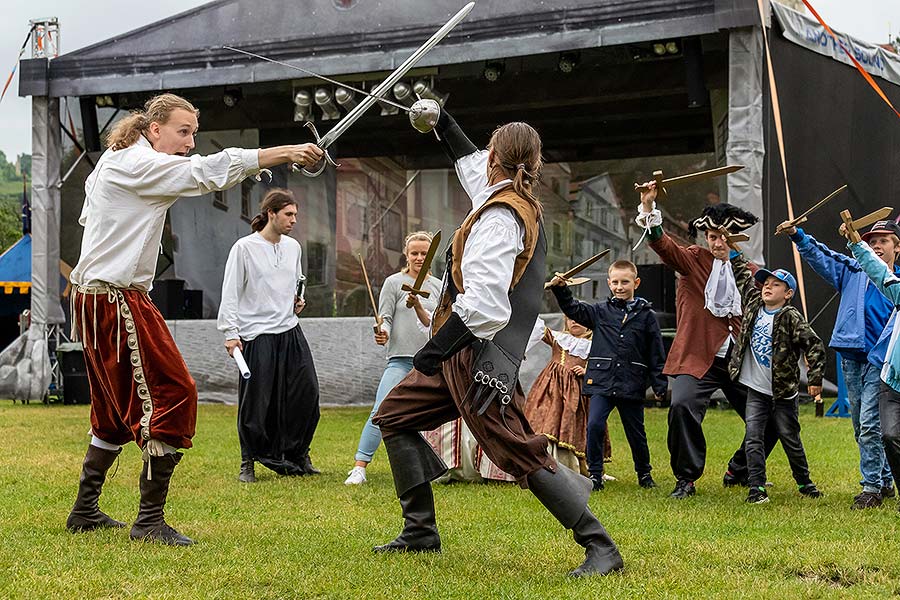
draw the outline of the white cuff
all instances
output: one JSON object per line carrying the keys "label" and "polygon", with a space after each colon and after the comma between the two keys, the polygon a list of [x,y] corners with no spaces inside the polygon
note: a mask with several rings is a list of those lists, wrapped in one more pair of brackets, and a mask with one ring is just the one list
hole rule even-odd
{"label": "white cuff", "polygon": [[655,201],[653,204],[653,209],[648,213],[643,211],[643,205],[639,204],[638,209],[638,213],[635,219],[635,223],[643,229],[648,229],[657,226],[661,226],[663,222],[661,212],[656,207]]}
{"label": "white cuff", "polygon": [[241,161],[244,172],[248,175],[255,175],[260,171],[259,164],[259,149],[241,149]]}

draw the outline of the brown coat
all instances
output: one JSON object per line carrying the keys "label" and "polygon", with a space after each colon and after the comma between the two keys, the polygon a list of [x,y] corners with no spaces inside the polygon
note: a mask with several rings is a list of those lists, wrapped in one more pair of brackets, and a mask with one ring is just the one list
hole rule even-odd
{"label": "brown coat", "polygon": [[[701,379],[712,365],[716,354],[730,333],[737,337],[741,326],[741,317],[716,317],[704,308],[706,283],[712,270],[714,258],[710,251],[697,245],[686,247],[680,246],[664,232],[660,238],[650,243],[651,248],[656,252],[664,263],[679,274],[676,291],[677,332],[668,356],[663,373],[672,376],[686,374]],[[756,270],[755,264],[751,269]]]}

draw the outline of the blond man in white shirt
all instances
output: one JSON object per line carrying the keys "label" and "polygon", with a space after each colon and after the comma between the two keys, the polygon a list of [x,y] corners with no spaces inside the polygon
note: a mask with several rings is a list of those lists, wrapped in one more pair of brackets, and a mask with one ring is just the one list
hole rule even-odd
{"label": "blond man in white shirt", "polygon": [[83,464],[77,499],[67,521],[68,530],[75,532],[126,525],[100,511],[98,503],[106,473],[126,443],[133,440],[143,449],[144,463],[140,478],[140,508],[130,533],[132,539],[188,546],[194,542],[164,522],[164,509],[172,473],[183,455],[176,450],[191,447],[195,429],[197,396],[196,388],[163,318],[149,298],[167,209],[181,196],[198,196],[230,187],[265,168],[287,163],[310,165],[322,159],[322,150],[310,144],[254,149],[229,148],[209,156],[190,156],[198,126],[198,111],[187,100],[169,93],[150,98],[144,107],[116,123],[107,140],[108,148],[85,183],[85,202],[79,221],[84,231],[79,261],[71,273],[73,328],[82,341],[91,389],[91,440]]}
{"label": "blond man in white shirt", "polygon": [[239,382],[238,430],[242,457],[239,480],[248,484],[256,481],[254,463],[258,462],[282,475],[311,475],[320,473],[310,461],[309,449],[319,418],[319,390],[315,366],[297,317],[305,305],[297,284],[303,280],[300,244],[289,235],[297,219],[297,204],[290,190],[271,189],[262,200],[260,212],[251,223],[253,233],[238,240],[232,248],[226,263],[217,327],[225,336],[225,348],[233,357],[235,349],[241,349],[252,376]]}

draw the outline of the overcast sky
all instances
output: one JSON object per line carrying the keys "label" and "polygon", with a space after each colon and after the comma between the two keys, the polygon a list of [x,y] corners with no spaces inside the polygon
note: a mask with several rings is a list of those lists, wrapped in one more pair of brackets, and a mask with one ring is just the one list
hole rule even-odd
{"label": "overcast sky", "polygon": [[[51,16],[59,19],[63,54],[203,4],[205,0],[158,0],[136,3],[119,0],[18,0],[12,1],[6,0],[0,25],[0,89],[8,76],[27,32],[29,20]],[[832,28],[870,42],[884,43],[888,41],[890,31],[895,37],[900,29],[900,0],[813,0],[812,4]],[[31,151],[30,99],[17,97],[18,83],[17,74],[0,106],[0,149],[11,159],[18,154]],[[24,57],[31,57],[28,49]]]}

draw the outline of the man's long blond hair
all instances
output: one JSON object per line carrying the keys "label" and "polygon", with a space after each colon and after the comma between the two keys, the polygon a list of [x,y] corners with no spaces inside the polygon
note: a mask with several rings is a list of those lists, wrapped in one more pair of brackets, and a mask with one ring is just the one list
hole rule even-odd
{"label": "man's long blond hair", "polygon": [[189,111],[199,117],[199,110],[186,99],[171,93],[165,93],[152,98],[145,103],[143,110],[133,111],[114,125],[107,137],[106,143],[109,148],[115,151],[129,147],[135,143],[141,135],[146,133],[151,123],[166,124],[174,110],[181,109]]}

